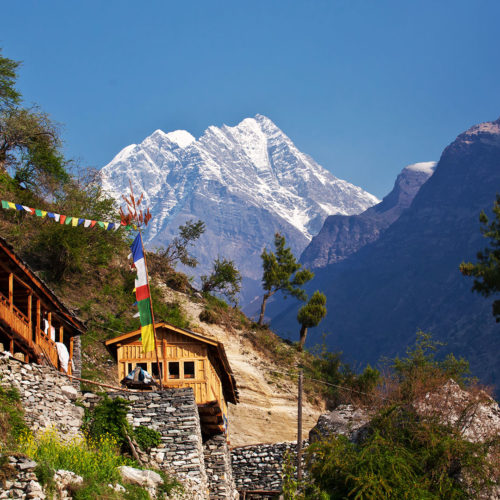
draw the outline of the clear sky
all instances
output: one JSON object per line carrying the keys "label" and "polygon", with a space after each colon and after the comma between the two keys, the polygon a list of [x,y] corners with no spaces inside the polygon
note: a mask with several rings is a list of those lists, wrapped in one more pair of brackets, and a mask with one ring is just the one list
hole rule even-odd
{"label": "clear sky", "polygon": [[74,0],[0,1],[0,44],[6,57],[23,61],[18,84],[27,102],[35,102],[62,124],[66,153],[85,165],[101,167],[126,145],[139,142],[158,128],[168,132],[182,127],[197,137],[210,125],[234,125],[244,118],[259,113],[266,115],[288,134],[298,147],[336,175],[383,197],[391,188],[398,172],[408,163],[438,159],[443,148],[470,125],[500,117],[500,0],[383,1],[379,0],[283,1],[279,0],[181,1]]}

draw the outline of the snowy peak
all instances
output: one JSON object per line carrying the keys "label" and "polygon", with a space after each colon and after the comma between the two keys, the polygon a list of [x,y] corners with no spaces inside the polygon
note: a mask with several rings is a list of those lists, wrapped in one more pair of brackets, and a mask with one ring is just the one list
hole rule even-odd
{"label": "snowy peak", "polygon": [[204,220],[207,228],[203,250],[199,252],[200,272],[205,272],[213,258],[222,255],[236,261],[245,277],[260,275],[260,254],[264,246],[271,247],[276,230],[284,234],[295,253],[301,252],[310,240],[320,229],[326,217],[332,214],[357,214],[378,203],[378,199],[360,188],[337,178],[307,155],[298,150],[289,137],[266,116],[257,115],[243,120],[235,126],[209,126],[198,139],[183,129],[167,133],[158,129],[138,145],[126,146],[102,171],[102,183],[105,190],[119,201],[123,192],[127,192],[129,178],[136,193],[143,192],[154,216],[145,241],[151,246],[158,246],[168,242],[185,220],[196,218]]}

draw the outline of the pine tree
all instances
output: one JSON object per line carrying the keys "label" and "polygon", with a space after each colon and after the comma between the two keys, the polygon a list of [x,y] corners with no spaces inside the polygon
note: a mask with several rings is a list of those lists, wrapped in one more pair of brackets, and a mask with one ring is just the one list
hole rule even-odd
{"label": "pine tree", "polygon": [[[486,297],[496,293],[500,292],[500,195],[497,195],[493,208],[494,219],[490,221],[487,215],[482,211],[479,218],[481,225],[480,231],[485,238],[489,238],[489,242],[490,246],[477,253],[477,261],[475,264],[470,262],[463,262],[460,266],[460,271],[466,276],[474,276],[474,280],[472,290],[477,292]],[[492,308],[492,312],[497,322],[500,322],[500,300],[494,300]]]}
{"label": "pine tree", "polygon": [[262,281],[263,287],[266,292],[263,297],[258,324],[262,326],[264,318],[267,300],[278,291],[282,291],[285,297],[290,295],[304,301],[308,298],[305,291],[300,287],[312,279],[315,275],[310,270],[303,268],[301,264],[297,262],[295,257],[289,247],[285,247],[286,242],[285,237],[278,233],[275,233],[275,252],[269,252],[265,248],[261,255],[263,263],[263,276]]}
{"label": "pine tree", "polygon": [[307,328],[316,327],[326,315],[327,311],[326,304],[326,296],[322,293],[318,291],[315,291],[308,303],[301,307],[302,308],[298,311],[297,320],[301,325],[299,345],[299,351],[302,351],[307,335]]}

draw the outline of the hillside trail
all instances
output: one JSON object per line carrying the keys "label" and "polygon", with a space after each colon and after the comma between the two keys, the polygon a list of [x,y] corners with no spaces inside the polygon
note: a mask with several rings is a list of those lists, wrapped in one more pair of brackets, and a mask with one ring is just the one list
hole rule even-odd
{"label": "hillside trail", "polygon": [[[234,329],[232,332],[222,326],[203,323],[199,319],[199,314],[204,308],[202,304],[191,301],[187,295],[165,287],[163,290],[166,301],[177,301],[188,318],[193,330],[223,343],[229,362],[234,374],[239,392],[239,403],[235,405],[229,404],[229,439],[231,447],[262,443],[270,443],[286,441],[293,441],[297,439],[297,386],[294,382],[280,378],[276,382],[272,380],[271,371],[276,368],[271,359],[266,358],[261,352],[257,351],[243,331]],[[325,411],[325,407],[312,405],[306,401],[303,408],[303,438],[307,438],[310,429],[316,425],[319,415]]]}

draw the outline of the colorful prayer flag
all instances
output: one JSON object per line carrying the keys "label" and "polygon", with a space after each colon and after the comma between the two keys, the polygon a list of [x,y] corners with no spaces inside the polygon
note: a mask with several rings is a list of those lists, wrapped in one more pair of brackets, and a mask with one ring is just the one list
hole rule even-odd
{"label": "colorful prayer flag", "polygon": [[131,246],[132,254],[132,258],[137,272],[137,276],[135,282],[135,289],[140,319],[141,326],[142,348],[144,353],[153,351],[155,347],[153,320],[151,308],[151,302],[145,261],[143,251],[141,236],[139,232]]}

